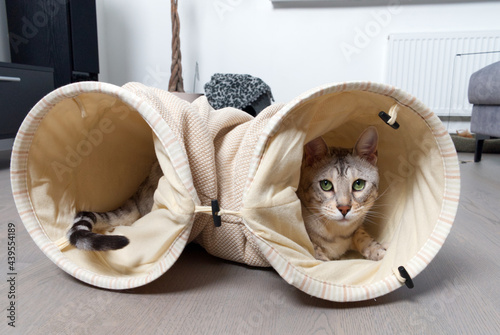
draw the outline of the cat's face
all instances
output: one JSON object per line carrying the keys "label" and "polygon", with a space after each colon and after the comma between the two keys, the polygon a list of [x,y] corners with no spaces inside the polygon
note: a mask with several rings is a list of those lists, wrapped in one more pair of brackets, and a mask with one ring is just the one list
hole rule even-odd
{"label": "cat's face", "polygon": [[347,226],[360,221],[370,209],[376,199],[379,180],[378,170],[376,166],[378,137],[375,128],[370,127],[361,135],[353,149],[333,148],[328,148],[325,142],[320,138],[314,140],[307,144],[305,150],[305,159],[303,164],[300,184],[301,192],[301,201],[313,214],[328,221],[334,221],[341,226]]}

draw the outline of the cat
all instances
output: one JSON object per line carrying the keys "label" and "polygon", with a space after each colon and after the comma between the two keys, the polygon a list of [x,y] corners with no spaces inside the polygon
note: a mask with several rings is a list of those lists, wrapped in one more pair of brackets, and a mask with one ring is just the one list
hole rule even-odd
{"label": "cat", "polygon": [[122,206],[112,211],[106,212],[95,212],[85,211],[79,212],[75,215],[74,222],[67,234],[70,244],[79,249],[93,251],[104,251],[121,249],[129,244],[129,240],[127,237],[118,235],[106,235],[97,233],[93,231],[111,230],[118,225],[130,225],[143,216],[151,212],[154,201],[153,197],[159,181],[163,173],[157,160],[152,166],[149,175],[141,184],[135,194],[130,197]]}
{"label": "cat", "polygon": [[386,252],[386,248],[372,238],[363,227],[363,222],[378,196],[378,188],[379,180],[378,169],[376,165],[378,157],[378,133],[375,127],[370,126],[359,137],[353,149],[334,147],[328,147],[323,138],[319,137],[306,144],[304,148],[304,157],[301,168],[301,175],[297,195],[301,202],[303,218],[306,230],[314,247],[315,259],[326,261],[339,259],[349,250],[357,250],[367,259],[377,261],[382,259]]}

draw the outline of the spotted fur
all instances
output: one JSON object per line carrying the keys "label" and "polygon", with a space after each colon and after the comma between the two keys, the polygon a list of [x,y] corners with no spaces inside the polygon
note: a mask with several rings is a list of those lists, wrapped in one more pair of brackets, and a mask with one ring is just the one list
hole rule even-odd
{"label": "spotted fur", "polygon": [[[366,258],[372,260],[379,260],[384,257],[386,249],[366,232],[363,226],[364,221],[378,196],[378,190],[379,176],[376,164],[378,155],[377,151],[378,135],[376,128],[370,126],[360,135],[353,149],[339,148],[329,148],[321,137],[309,142],[305,147],[299,187],[297,193],[302,205],[302,213],[306,229],[314,246],[315,258],[326,261],[340,258],[349,250],[357,250]],[[356,190],[354,183],[364,185],[361,190]]]}
{"label": "spotted fur", "polygon": [[125,226],[130,225],[137,220],[151,211],[154,202],[153,197],[155,191],[162,173],[161,169],[157,161],[152,167],[149,175],[142,183],[134,195],[130,198],[121,206],[113,211],[105,212],[95,212],[83,211],[76,214],[73,225],[67,234],[70,244],[79,249],[95,251],[101,251],[121,249],[130,243],[126,236],[101,234],[94,231],[109,231],[120,225]]}

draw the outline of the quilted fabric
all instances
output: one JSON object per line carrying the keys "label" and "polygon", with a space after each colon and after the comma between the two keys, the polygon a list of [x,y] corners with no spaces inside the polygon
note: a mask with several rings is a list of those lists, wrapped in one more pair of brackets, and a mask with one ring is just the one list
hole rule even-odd
{"label": "quilted fabric", "polygon": [[[270,118],[280,109],[282,105],[275,105],[263,112],[255,122],[253,117],[238,109],[229,107],[215,111],[205,97],[201,97],[191,105],[179,99],[170,93],[160,89],[148,87],[139,83],[129,83],[123,87],[132,92],[154,108],[167,122],[185,151],[193,178],[194,185],[202,206],[210,206],[212,200],[217,199],[222,209],[234,211],[241,211],[243,190],[247,176],[252,155],[262,129]],[[255,266],[270,266],[262,255],[238,216],[222,215],[222,227],[215,227],[211,215],[197,215],[189,240],[194,240],[215,256]]]}

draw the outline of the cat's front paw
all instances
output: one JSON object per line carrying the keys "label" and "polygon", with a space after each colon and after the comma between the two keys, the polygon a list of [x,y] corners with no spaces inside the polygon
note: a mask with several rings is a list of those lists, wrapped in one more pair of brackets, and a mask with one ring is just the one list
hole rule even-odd
{"label": "cat's front paw", "polygon": [[372,243],[366,248],[362,251],[362,255],[367,259],[375,261],[378,261],[383,259],[386,253],[387,249],[379,243],[374,241],[373,243]]}
{"label": "cat's front paw", "polygon": [[324,252],[319,246],[315,245],[314,244],[315,258],[322,261],[330,261],[330,260]]}

